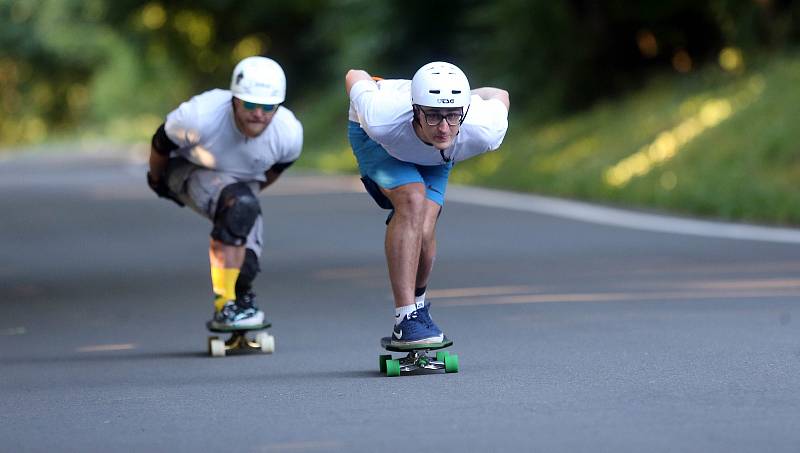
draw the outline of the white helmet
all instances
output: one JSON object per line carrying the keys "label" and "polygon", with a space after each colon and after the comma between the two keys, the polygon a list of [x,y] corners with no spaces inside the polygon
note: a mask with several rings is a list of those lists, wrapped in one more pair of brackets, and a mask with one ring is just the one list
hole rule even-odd
{"label": "white helmet", "polygon": [[262,104],[280,104],[285,100],[286,86],[286,77],[280,65],[270,58],[258,56],[252,56],[241,60],[233,70],[230,89],[233,96],[247,102]]}
{"label": "white helmet", "polygon": [[415,74],[411,82],[411,89],[412,103],[423,106],[434,107],[468,107],[470,102],[470,87],[466,76],[459,68],[452,64],[444,62],[431,62],[420,68]]}

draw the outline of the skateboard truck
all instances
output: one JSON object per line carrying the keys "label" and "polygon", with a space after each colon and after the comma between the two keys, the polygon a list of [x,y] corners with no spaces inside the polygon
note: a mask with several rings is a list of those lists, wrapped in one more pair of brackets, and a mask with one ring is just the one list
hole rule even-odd
{"label": "skateboard truck", "polygon": [[[439,350],[450,346],[454,343],[446,338],[440,343],[424,345],[392,345],[391,338],[387,337],[381,340],[381,346],[388,351],[399,352],[407,352],[407,356],[394,360],[390,354],[380,355],[379,360],[380,372],[392,377],[398,376],[402,373],[409,373],[419,369],[434,370],[444,369],[446,373],[453,373],[458,372],[458,356],[447,351]],[[427,355],[430,350],[437,350],[435,356]]]}

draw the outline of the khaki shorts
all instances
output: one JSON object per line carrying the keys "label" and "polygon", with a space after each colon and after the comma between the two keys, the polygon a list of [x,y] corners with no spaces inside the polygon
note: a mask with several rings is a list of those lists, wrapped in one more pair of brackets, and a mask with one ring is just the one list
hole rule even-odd
{"label": "khaki shorts", "polygon": [[[258,195],[260,191],[260,185],[258,181],[243,181],[229,174],[198,166],[182,158],[170,158],[167,170],[167,183],[171,191],[175,193],[180,200],[192,209],[213,222],[217,207],[218,199],[222,190],[228,185],[239,182],[247,182],[254,195]],[[245,247],[252,250],[260,257],[262,246],[263,223],[261,214],[259,215],[249,233]]]}

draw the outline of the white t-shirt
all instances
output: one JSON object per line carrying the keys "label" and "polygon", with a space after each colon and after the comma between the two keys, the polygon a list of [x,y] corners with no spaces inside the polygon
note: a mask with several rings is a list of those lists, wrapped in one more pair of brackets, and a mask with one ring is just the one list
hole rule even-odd
{"label": "white t-shirt", "polygon": [[370,80],[362,80],[352,85],[350,93],[350,120],[358,122],[372,140],[378,143],[391,155],[400,160],[421,165],[440,165],[446,163],[445,159],[455,162],[462,161],[480,154],[498,149],[502,142],[508,127],[508,111],[503,103],[497,99],[485,100],[476,95],[472,95],[468,112],[452,145],[441,153],[434,147],[423,142],[415,133],[412,122],[413,115],[409,80],[383,80],[376,83]]}
{"label": "white t-shirt", "polygon": [[214,89],[195,96],[167,115],[165,126],[166,135],[179,147],[174,153],[200,166],[224,172],[246,181],[266,181],[265,172],[276,163],[288,163],[298,159],[301,152],[303,137],[302,125],[290,110],[280,106],[267,127],[258,137],[250,138],[242,134],[236,126],[231,102],[232,94],[229,90]]}

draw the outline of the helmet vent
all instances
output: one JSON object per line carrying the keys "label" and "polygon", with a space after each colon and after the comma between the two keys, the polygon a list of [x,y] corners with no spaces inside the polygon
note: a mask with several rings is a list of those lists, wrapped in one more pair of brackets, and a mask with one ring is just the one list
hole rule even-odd
{"label": "helmet vent", "polygon": [[461,90],[452,90],[452,94],[460,94],[461,92]]}
{"label": "helmet vent", "polygon": [[432,94],[440,94],[440,90],[430,90],[428,91]]}

